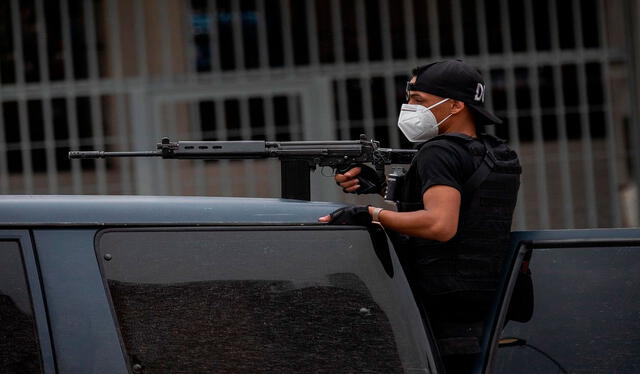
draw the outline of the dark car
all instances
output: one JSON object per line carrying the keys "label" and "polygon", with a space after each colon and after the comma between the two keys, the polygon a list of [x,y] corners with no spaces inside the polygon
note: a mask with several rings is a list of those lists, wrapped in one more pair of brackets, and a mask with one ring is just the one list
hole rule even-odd
{"label": "dark car", "polygon": [[[363,227],[319,224],[316,219],[340,207],[336,204],[273,199],[105,196],[0,196],[0,373],[444,373],[427,321],[417,307],[391,243]],[[640,230],[576,230],[515,233],[491,318],[487,322],[475,373],[541,373],[568,372],[635,373],[640,366],[639,319]],[[506,317],[523,261],[529,255],[536,303],[530,322],[508,322]]]}

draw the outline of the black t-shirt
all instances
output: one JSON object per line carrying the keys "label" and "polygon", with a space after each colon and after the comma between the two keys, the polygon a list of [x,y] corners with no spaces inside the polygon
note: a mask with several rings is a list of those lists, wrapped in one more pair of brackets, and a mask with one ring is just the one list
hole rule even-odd
{"label": "black t-shirt", "polygon": [[476,169],[473,156],[465,146],[454,140],[443,138],[434,140],[421,144],[418,152],[405,177],[404,196],[403,201],[421,203],[424,192],[431,187],[437,185],[443,185],[452,187],[463,193],[463,186]]}

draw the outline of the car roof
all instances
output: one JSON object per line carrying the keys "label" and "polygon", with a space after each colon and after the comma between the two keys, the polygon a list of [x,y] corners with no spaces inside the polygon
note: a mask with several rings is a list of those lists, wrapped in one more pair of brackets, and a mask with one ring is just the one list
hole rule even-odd
{"label": "car roof", "polygon": [[318,218],[331,212],[345,204],[281,199],[257,198],[148,196],[99,195],[2,195],[0,199],[0,225],[7,226],[61,225],[65,226],[88,225],[199,225],[268,223],[273,224],[286,224],[317,223]]}

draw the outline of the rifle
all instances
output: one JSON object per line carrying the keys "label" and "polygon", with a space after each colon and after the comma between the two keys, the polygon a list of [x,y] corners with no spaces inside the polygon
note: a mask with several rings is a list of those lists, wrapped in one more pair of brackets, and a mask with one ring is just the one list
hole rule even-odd
{"label": "rifle", "polygon": [[[361,135],[360,140],[348,141],[291,141],[281,142],[259,141],[183,141],[171,142],[169,138],[163,138],[155,151],[114,152],[98,151],[69,151],[69,159],[95,159],[117,157],[160,157],[164,159],[195,159],[206,160],[279,158],[281,163],[282,197],[306,200],[310,200],[310,172],[319,167],[332,167],[336,173],[344,173],[356,164],[371,163],[380,178],[384,178],[385,165],[396,164],[410,164],[417,150],[381,148],[378,142]],[[369,193],[376,192],[374,183],[359,176],[360,187],[357,193]]]}

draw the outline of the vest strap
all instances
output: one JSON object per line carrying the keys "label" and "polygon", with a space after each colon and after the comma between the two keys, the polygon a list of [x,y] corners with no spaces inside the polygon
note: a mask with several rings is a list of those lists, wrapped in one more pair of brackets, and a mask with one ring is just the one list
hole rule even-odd
{"label": "vest strap", "polygon": [[465,183],[463,187],[463,191],[468,195],[478,188],[487,178],[493,170],[495,168],[496,160],[493,150],[489,143],[486,139],[482,138],[482,141],[484,145],[486,150],[485,155],[483,161],[475,171],[468,179]]}

